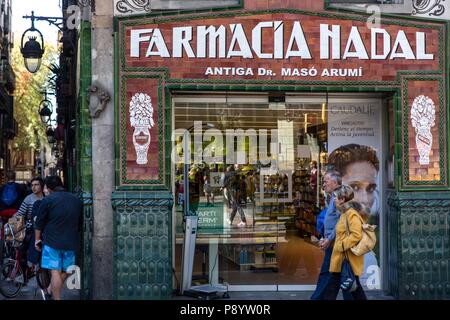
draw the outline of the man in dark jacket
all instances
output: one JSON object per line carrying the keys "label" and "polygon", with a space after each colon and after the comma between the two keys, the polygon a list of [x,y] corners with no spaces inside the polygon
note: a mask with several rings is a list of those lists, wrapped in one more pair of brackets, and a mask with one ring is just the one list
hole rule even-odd
{"label": "man in dark jacket", "polygon": [[[61,289],[68,275],[67,270],[69,267],[75,265],[75,253],[78,247],[79,237],[79,224],[82,208],[82,203],[77,197],[70,193],[64,191],[61,180],[58,176],[50,176],[45,179],[45,187],[49,192],[49,196],[42,200],[37,215],[35,226],[35,246],[38,251],[42,251],[42,256],[41,267],[51,270],[51,283],[49,292],[55,300],[61,300]],[[45,228],[45,233],[42,242],[41,235]]]}

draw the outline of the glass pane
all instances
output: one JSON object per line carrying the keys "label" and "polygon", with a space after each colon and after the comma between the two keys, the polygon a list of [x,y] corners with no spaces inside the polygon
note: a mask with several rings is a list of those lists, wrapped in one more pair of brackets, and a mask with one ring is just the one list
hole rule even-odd
{"label": "glass pane", "polygon": [[[328,207],[330,196],[321,189],[324,172],[339,165],[344,182],[354,187],[355,199],[367,207],[371,223],[379,224],[381,195],[380,161],[374,164],[368,160],[364,151],[372,151],[373,157],[380,160],[381,134],[381,101],[355,103],[351,102],[330,104],[314,103],[275,103],[261,102],[260,96],[213,98],[209,101],[200,95],[198,99],[176,98],[174,120],[177,133],[175,148],[181,158],[183,151],[183,130],[189,131],[189,145],[192,152],[189,168],[190,200],[199,218],[194,267],[194,283],[226,283],[230,285],[316,285],[324,254],[318,245],[320,235],[316,228],[318,215]],[[182,190],[183,164],[175,164],[174,184],[176,204],[176,268],[180,271],[183,235],[182,222]],[[380,284],[379,253],[378,247],[373,253],[368,254],[362,284],[378,289]],[[347,150],[352,154],[354,145],[358,145],[356,163],[348,164],[336,153]]]}
{"label": "glass pane", "polygon": [[381,154],[382,139],[381,118],[383,112],[381,101],[377,99],[358,102],[352,101],[337,103],[330,103],[329,108],[328,136],[329,148],[329,168],[338,171],[342,178],[342,184],[350,186],[353,191],[353,201],[357,202],[361,207],[358,211],[369,223],[377,226],[376,230],[378,242],[374,249],[364,255],[364,264],[363,273],[360,277],[361,284],[370,289],[380,289],[381,282],[380,263],[380,217],[382,213],[383,195],[382,181],[383,161],[379,161],[385,156]]}
{"label": "glass pane", "polygon": [[[319,236],[316,230],[316,217],[324,205],[324,197],[320,188],[321,176],[325,169],[327,139],[326,112],[323,104],[277,104],[244,102],[222,103],[203,103],[177,102],[175,106],[175,129],[190,129],[190,144],[193,150],[192,160],[201,160],[190,166],[190,183],[194,182],[195,188],[189,188],[191,193],[194,189],[199,195],[197,212],[199,219],[194,271],[194,281],[227,283],[231,285],[315,285],[324,254],[317,245]],[[182,165],[176,165],[175,183],[177,224],[177,242],[176,259],[180,262],[182,238],[182,208],[180,204]],[[202,147],[203,152],[196,152],[195,142]],[[178,137],[177,148],[179,152],[182,139]]]}

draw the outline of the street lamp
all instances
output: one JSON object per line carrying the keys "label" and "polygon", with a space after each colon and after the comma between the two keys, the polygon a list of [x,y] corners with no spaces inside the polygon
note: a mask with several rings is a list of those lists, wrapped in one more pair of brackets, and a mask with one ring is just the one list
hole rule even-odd
{"label": "street lamp", "polygon": [[[21,46],[21,52],[24,58],[24,63],[26,68],[30,73],[34,73],[38,71],[40,67],[43,54],[44,54],[44,49],[41,49],[40,42],[36,41],[36,37],[30,36],[28,40],[24,46],[23,43],[25,32],[22,37]],[[42,46],[44,45],[43,38],[42,34],[38,30],[34,30],[39,33],[41,40]],[[28,31],[32,31],[29,28]]]}
{"label": "street lamp", "polygon": [[50,144],[52,144],[56,142],[56,135],[55,131],[52,126],[48,126],[46,132],[47,137],[49,145]]}
{"label": "street lamp", "polygon": [[[39,30],[35,28],[34,23],[35,20],[39,21],[40,20],[46,21],[62,30],[62,24],[56,21],[60,20],[64,21],[64,19],[59,17],[49,17],[35,16],[33,10],[31,16],[23,16],[24,19],[31,19],[31,28],[27,29],[23,34],[21,40],[21,52],[24,59],[24,63],[27,70],[31,73],[36,73],[40,68],[42,60],[42,57],[45,51],[44,43],[44,39],[42,34]],[[37,36],[29,36],[27,41],[24,45],[24,41],[25,35],[30,32],[36,32],[39,37],[37,42]]]}
{"label": "street lamp", "polygon": [[47,93],[48,92],[44,91],[44,99],[40,102],[39,107],[39,114],[41,118],[42,123],[44,124],[48,123],[51,118],[52,113],[53,111],[52,104],[47,98]]}

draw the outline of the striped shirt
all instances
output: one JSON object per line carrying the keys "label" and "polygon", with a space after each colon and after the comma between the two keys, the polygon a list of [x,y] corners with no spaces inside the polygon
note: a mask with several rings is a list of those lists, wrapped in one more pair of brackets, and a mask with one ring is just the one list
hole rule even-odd
{"label": "striped shirt", "polygon": [[20,207],[15,216],[18,217],[25,217],[26,224],[26,228],[31,230],[33,226],[33,222],[31,218],[32,216],[32,212],[33,204],[38,200],[40,200],[44,197],[38,197],[33,193],[29,195],[23,200],[23,201]]}

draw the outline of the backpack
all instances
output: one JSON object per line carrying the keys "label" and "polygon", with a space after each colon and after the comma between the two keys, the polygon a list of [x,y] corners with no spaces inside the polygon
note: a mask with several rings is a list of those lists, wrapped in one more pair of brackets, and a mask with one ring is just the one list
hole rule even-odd
{"label": "backpack", "polygon": [[[362,237],[360,241],[356,245],[350,249],[355,256],[361,256],[371,251],[375,247],[376,243],[376,235],[375,233],[376,225],[371,225],[366,223],[358,213],[358,216],[362,223]],[[346,228],[348,234],[349,232],[348,221],[346,216]]]}
{"label": "backpack", "polygon": [[6,206],[7,207],[11,206],[16,201],[18,197],[18,193],[16,188],[16,184],[14,183],[9,183],[5,185],[2,194],[2,201]]}

